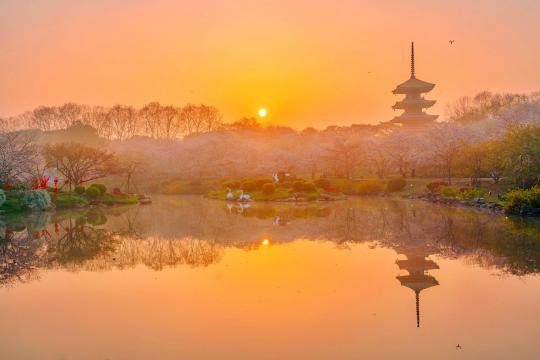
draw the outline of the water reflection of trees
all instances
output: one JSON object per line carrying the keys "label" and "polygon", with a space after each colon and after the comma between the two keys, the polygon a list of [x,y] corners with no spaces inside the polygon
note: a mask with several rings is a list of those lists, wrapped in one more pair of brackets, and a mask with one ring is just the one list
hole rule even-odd
{"label": "water reflection of trees", "polygon": [[441,207],[422,202],[360,199],[331,204],[317,203],[302,205],[251,204],[246,207],[192,198],[161,198],[150,207],[99,209],[51,214],[39,213],[0,222],[0,283],[5,284],[33,279],[38,268],[63,268],[75,271],[85,270],[96,271],[114,268],[124,269],[142,264],[156,270],[179,265],[206,266],[216,263],[222,258],[225,248],[232,246],[248,250],[257,248],[261,239],[267,237],[274,243],[287,242],[299,239],[330,240],[342,248],[354,243],[373,242],[378,246],[396,249],[411,246],[421,246],[442,257],[459,258],[487,267],[494,267],[506,273],[521,275],[539,272],[540,262],[540,231],[537,223],[508,219],[502,216],[465,209]]}

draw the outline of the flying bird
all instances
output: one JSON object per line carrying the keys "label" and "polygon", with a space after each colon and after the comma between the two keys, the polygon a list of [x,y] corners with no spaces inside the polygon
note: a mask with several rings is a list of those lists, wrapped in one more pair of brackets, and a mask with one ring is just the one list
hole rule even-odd
{"label": "flying bird", "polygon": [[461,349],[461,345],[459,343],[456,345],[456,349]]}
{"label": "flying bird", "polygon": [[449,42],[452,46],[454,44],[455,40],[449,40]]}

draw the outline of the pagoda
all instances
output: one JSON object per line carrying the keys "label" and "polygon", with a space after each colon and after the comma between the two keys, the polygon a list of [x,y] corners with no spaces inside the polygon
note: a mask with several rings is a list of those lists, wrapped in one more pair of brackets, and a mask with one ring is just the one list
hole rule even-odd
{"label": "pagoda", "polygon": [[416,299],[416,313],[417,327],[420,327],[420,292],[428,288],[439,285],[439,282],[432,276],[428,274],[429,270],[439,269],[439,267],[434,261],[427,258],[429,250],[421,246],[417,247],[411,246],[400,249],[399,252],[406,255],[407,259],[403,260],[396,260],[396,263],[401,270],[406,270],[409,274],[397,276],[397,279],[400,281],[401,285],[409,288],[414,291]]}
{"label": "pagoda", "polygon": [[431,115],[424,112],[423,109],[433,106],[436,102],[435,100],[427,100],[421,95],[430,91],[434,88],[435,84],[429,83],[416,78],[415,75],[414,48],[414,43],[411,43],[411,71],[410,78],[406,81],[398,86],[393,90],[393,94],[401,94],[406,95],[404,99],[395,103],[393,110],[400,109],[405,111],[402,114],[393,118],[390,122],[405,128],[418,128],[433,124],[439,115]]}

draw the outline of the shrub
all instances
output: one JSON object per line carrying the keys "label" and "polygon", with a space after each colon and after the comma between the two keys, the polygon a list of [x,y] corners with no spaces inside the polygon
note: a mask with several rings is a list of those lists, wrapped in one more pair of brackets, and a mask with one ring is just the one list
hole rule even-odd
{"label": "shrub", "polygon": [[275,187],[273,183],[272,183],[269,182],[262,185],[262,192],[265,194],[270,194],[274,193],[275,189]]}
{"label": "shrub", "polygon": [[227,188],[233,189],[231,190],[237,189],[241,187],[241,183],[238,181],[227,181],[223,183],[223,187],[226,189]]}
{"label": "shrub", "polygon": [[267,183],[273,183],[272,179],[258,179],[254,181],[255,186],[256,190],[262,190],[262,187]]}
{"label": "shrub", "polygon": [[469,188],[471,189],[466,189],[460,190],[460,195],[462,199],[467,200],[472,200],[476,198],[482,198],[485,194],[484,190],[477,188]]}
{"label": "shrub", "polygon": [[439,188],[439,192],[445,197],[452,198],[456,197],[459,193],[459,190],[455,187],[447,185],[441,185]]}
{"label": "shrub", "polygon": [[301,192],[306,193],[315,192],[316,188],[314,184],[310,182],[302,181],[295,181],[293,184],[293,190],[297,192]]}
{"label": "shrub", "polygon": [[87,188],[85,194],[89,199],[96,199],[98,198],[100,194],[100,190],[97,187],[91,186]]}
{"label": "shrub", "polygon": [[81,196],[74,194],[59,193],[56,197],[55,200],[55,204],[57,208],[68,208],[78,206],[83,206],[88,204],[88,203],[87,199]]}
{"label": "shrub", "polygon": [[433,193],[438,192],[439,192],[441,186],[448,186],[449,184],[445,182],[441,181],[437,181],[429,183],[426,186],[429,192]]}
{"label": "shrub", "polygon": [[293,183],[293,190],[297,192],[302,192],[304,188],[304,182],[302,181],[297,181]]}
{"label": "shrub", "polygon": [[528,190],[522,190],[522,189],[510,191],[510,192],[506,194],[506,199],[503,204],[505,211],[510,214],[519,214],[528,207],[532,209],[540,209],[540,186],[536,186]]}
{"label": "shrub", "polygon": [[91,187],[94,187],[98,189],[100,195],[106,194],[107,188],[104,184],[92,184]]}
{"label": "shrub", "polygon": [[0,189],[0,207],[4,204],[6,200],[6,196],[4,190]]}
{"label": "shrub", "polygon": [[383,191],[384,187],[383,183],[377,180],[367,180],[369,181],[365,181],[358,184],[355,189],[355,193],[359,195],[370,195],[379,193]]}
{"label": "shrub", "polygon": [[304,185],[304,192],[309,193],[315,192],[316,190],[316,189],[315,185],[311,182],[305,182]]}
{"label": "shrub", "polygon": [[400,191],[404,189],[406,185],[406,180],[402,177],[396,177],[398,178],[393,178],[389,180],[386,186],[386,192],[395,192]]}
{"label": "shrub", "polygon": [[241,187],[241,189],[248,192],[256,190],[256,186],[255,182],[249,180],[245,180],[247,181],[242,182]]}
{"label": "shrub", "polygon": [[84,194],[86,190],[84,186],[80,185],[79,185],[75,187],[74,192],[79,195],[83,195]]}
{"label": "shrub", "polygon": [[51,205],[51,199],[49,194],[46,190],[40,189],[32,190],[26,192],[24,196],[24,203],[27,208],[34,209],[44,210],[48,209]]}
{"label": "shrub", "polygon": [[316,187],[325,189],[331,187],[331,181],[325,178],[320,178],[316,180],[315,179],[314,183]]}

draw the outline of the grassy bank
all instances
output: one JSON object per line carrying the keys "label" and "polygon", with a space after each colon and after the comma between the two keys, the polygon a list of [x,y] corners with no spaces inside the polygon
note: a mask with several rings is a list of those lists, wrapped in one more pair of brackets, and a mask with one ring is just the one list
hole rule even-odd
{"label": "grassy bank", "polygon": [[90,199],[82,195],[63,193],[59,193],[52,199],[57,208],[64,208],[83,207],[91,205],[106,205],[110,206],[115,205],[120,205],[135,204],[139,201],[137,195],[115,195],[108,193],[103,194],[98,196],[94,199]]}

